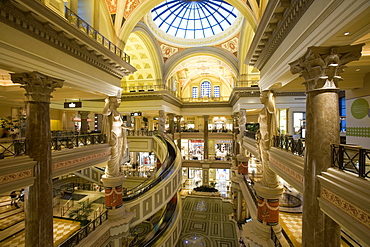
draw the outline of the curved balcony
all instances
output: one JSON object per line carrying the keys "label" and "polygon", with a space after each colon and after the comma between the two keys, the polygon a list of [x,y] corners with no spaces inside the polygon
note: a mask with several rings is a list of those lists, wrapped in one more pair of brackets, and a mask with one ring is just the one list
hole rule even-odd
{"label": "curved balcony", "polygon": [[181,155],[177,152],[177,148],[173,142],[165,138],[156,135],[153,139],[153,150],[156,153],[157,157],[163,157],[163,145],[159,145],[163,142],[166,146],[166,155],[161,167],[154,176],[145,181],[135,188],[124,193],[123,200],[125,202],[126,211],[135,211],[136,215],[132,221],[131,225],[134,226],[155,214],[159,210],[167,203],[168,203],[177,192],[181,184]]}

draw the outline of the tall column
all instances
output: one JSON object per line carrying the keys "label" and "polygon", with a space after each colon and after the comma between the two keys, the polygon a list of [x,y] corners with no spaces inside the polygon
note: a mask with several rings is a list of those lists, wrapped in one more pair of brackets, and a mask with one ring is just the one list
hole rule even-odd
{"label": "tall column", "polygon": [[165,131],[166,131],[165,128],[166,121],[165,112],[163,110],[159,110],[158,126],[158,128],[159,134],[164,135]]}
{"label": "tall column", "polygon": [[174,138],[175,129],[174,126],[174,120],[175,114],[171,113],[167,114],[169,118],[169,131],[172,138],[173,140]]}
{"label": "tall column", "polygon": [[342,78],[338,75],[343,71],[344,65],[361,57],[361,45],[354,46],[330,47],[310,47],[304,56],[295,61],[290,64],[290,69],[293,74],[300,73],[305,80],[307,98],[306,105],[306,133],[305,144],[306,152],[305,159],[304,176],[303,211],[302,240],[303,246],[340,246],[340,226],[321,211],[317,198],[320,197],[321,188],[317,176],[328,169],[331,165],[331,143],[339,143],[340,137],[339,127],[338,86],[338,81]]}
{"label": "tall column", "polygon": [[52,203],[53,195],[51,147],[50,114],[50,102],[51,94],[55,89],[63,87],[63,81],[36,72],[24,73],[11,74],[13,83],[20,83],[25,90],[27,118],[26,127],[26,153],[36,161],[34,172],[35,179],[33,185],[24,190],[26,199],[25,206],[26,215],[25,222],[25,240],[26,246],[53,246],[53,210]]}
{"label": "tall column", "polygon": [[81,118],[81,126],[80,133],[85,134],[88,132],[88,116],[90,113],[90,111],[79,111],[78,113],[80,114]]}
{"label": "tall column", "polygon": [[204,159],[207,160],[208,160],[208,123],[209,115],[203,115],[204,121]]}
{"label": "tall column", "polygon": [[182,116],[180,115],[176,115],[177,123],[177,127],[178,137],[179,135],[177,143],[179,150],[181,150],[181,120]]}
{"label": "tall column", "polygon": [[238,121],[239,127],[238,141],[239,147],[239,154],[244,155],[245,155],[245,150],[243,146],[243,141],[244,133],[246,129],[246,110],[244,109],[240,109],[239,113],[239,117]]}
{"label": "tall column", "polygon": [[142,120],[142,116],[134,116],[134,127],[135,133],[139,133],[140,130],[142,126],[141,124]]}
{"label": "tall column", "polygon": [[153,131],[154,129],[154,121],[153,116],[148,116],[148,129],[149,131]]}
{"label": "tall column", "polygon": [[271,227],[273,227],[275,232],[278,236],[281,234],[281,228],[279,224],[279,199],[283,191],[282,187],[279,184],[276,173],[270,168],[269,161],[269,150],[273,145],[273,137],[277,135],[276,112],[275,99],[273,93],[270,91],[262,91],[260,97],[260,99],[264,106],[260,113],[258,120],[260,126],[259,133],[259,137],[257,143],[263,168],[262,178],[261,181],[257,182],[254,187],[257,193],[258,207],[256,228],[257,232],[261,237],[266,239],[270,238]]}
{"label": "tall column", "polygon": [[[237,154],[239,154],[239,150],[238,133],[238,121],[239,113],[237,112],[232,115],[233,125],[233,156],[233,160],[237,160],[236,159]],[[237,161],[236,164],[237,166]]]}

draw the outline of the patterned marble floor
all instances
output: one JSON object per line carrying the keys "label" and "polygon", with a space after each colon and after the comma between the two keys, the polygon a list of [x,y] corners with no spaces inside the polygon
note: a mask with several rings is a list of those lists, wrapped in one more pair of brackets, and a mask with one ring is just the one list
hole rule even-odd
{"label": "patterned marble floor", "polygon": [[183,199],[182,228],[182,232],[177,247],[190,246],[216,246],[229,247],[238,246],[236,229],[235,228],[235,223],[229,220],[229,215],[233,212],[233,208],[232,204],[223,201],[219,198],[193,197],[189,196]]}
{"label": "patterned marble floor", "polygon": [[[53,221],[54,242],[54,246],[58,246],[59,244],[80,228],[80,223],[69,220],[54,218]],[[5,247],[24,247],[25,245],[25,236],[24,238],[25,233],[24,230],[23,230],[11,238],[0,242],[0,246]]]}

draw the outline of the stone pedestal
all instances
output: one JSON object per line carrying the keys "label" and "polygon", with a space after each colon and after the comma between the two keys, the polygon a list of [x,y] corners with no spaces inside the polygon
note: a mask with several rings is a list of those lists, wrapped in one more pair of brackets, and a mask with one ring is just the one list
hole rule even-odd
{"label": "stone pedestal", "polygon": [[122,199],[123,194],[123,190],[122,185],[124,178],[124,176],[112,177],[106,177],[106,175],[103,175],[101,179],[105,188],[105,205],[108,210],[108,219],[113,221],[121,219],[124,216],[125,212]]}
{"label": "stone pedestal", "polygon": [[317,198],[320,197],[321,187],[319,182],[317,176],[328,169],[331,165],[331,144],[339,144],[339,116],[338,97],[337,93],[338,89],[338,81],[342,79],[339,75],[343,70],[345,64],[351,61],[358,60],[361,56],[361,49],[362,45],[354,46],[330,47],[310,47],[304,56],[290,64],[292,73],[300,73],[305,79],[307,97],[306,108],[306,134],[305,145],[306,149],[304,173],[304,177],[302,241],[302,246],[340,246],[340,226],[320,210],[320,206]]}
{"label": "stone pedestal", "polygon": [[26,125],[26,154],[35,160],[36,164],[33,171],[35,178],[33,185],[25,189],[25,246],[53,246],[53,207],[52,203],[53,197],[51,146],[50,115],[50,103],[51,93],[57,88],[62,87],[64,81],[35,72],[27,73],[11,74],[12,81],[19,84],[25,89],[27,118]]}
{"label": "stone pedestal", "polygon": [[281,230],[279,223],[279,199],[283,191],[283,187],[279,186],[275,188],[270,188],[263,185],[259,183],[255,183],[254,187],[257,193],[258,205],[257,219],[258,223],[255,224],[255,232],[259,235],[264,239],[269,239],[271,235],[271,227],[274,227],[276,234],[280,234]]}

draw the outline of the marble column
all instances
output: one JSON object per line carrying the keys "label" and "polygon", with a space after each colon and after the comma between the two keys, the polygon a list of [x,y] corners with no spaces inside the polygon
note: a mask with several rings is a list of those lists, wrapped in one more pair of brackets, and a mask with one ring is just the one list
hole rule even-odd
{"label": "marble column", "polygon": [[208,127],[209,115],[203,115],[204,123],[204,159],[207,160],[208,160],[209,156],[208,153],[209,155],[208,148]]}
{"label": "marble column", "polygon": [[140,132],[142,126],[141,124],[142,120],[142,116],[134,116],[134,127],[135,133],[139,133],[139,130]]}
{"label": "marble column", "polygon": [[305,145],[306,149],[304,173],[304,181],[303,204],[302,246],[340,246],[340,226],[321,211],[317,198],[320,197],[321,188],[317,176],[328,169],[331,165],[331,144],[335,143],[339,144],[340,138],[339,122],[338,91],[338,81],[342,79],[339,74],[343,71],[344,65],[351,61],[358,60],[361,56],[362,45],[357,45],[353,46],[329,47],[310,47],[304,56],[289,64],[292,74],[300,73],[305,80],[307,98],[306,105],[306,132]]}
{"label": "marble column", "polygon": [[88,117],[90,113],[90,111],[79,111],[78,113],[80,114],[81,118],[81,126],[80,133],[84,134],[88,133]]}
{"label": "marble column", "polygon": [[177,145],[180,151],[181,149],[181,120],[182,116],[180,115],[176,115],[177,123],[177,128],[178,136]]}
{"label": "marble column", "polygon": [[239,127],[238,141],[239,147],[239,154],[245,155],[245,149],[243,146],[243,141],[244,133],[246,129],[246,110],[244,109],[240,109],[239,113],[239,117],[238,121]]}
{"label": "marble column", "polygon": [[174,118],[176,114],[170,113],[168,114],[167,114],[169,118],[169,131],[172,138],[173,140],[174,138],[175,129],[174,122]]}
{"label": "marble column", "polygon": [[261,102],[264,106],[259,115],[258,121],[260,126],[259,133],[259,138],[257,142],[258,148],[260,155],[263,169],[262,178],[259,182],[256,182],[254,187],[257,193],[258,205],[257,219],[258,221],[255,225],[256,232],[263,238],[266,239],[270,238],[271,230],[272,226],[278,237],[281,235],[281,227],[279,224],[279,199],[283,191],[282,186],[279,184],[276,173],[270,168],[269,161],[269,151],[273,144],[273,138],[277,133],[275,97],[271,91],[262,91],[260,97]]}
{"label": "marble column", "polygon": [[50,102],[51,94],[55,89],[63,87],[63,80],[53,78],[37,72],[23,73],[11,74],[12,83],[19,83],[25,89],[27,118],[26,125],[26,154],[35,160],[36,164],[33,170],[35,178],[33,185],[25,189],[25,246],[53,246],[53,207],[52,203],[53,197],[51,146],[50,115]]}
{"label": "marble column", "polygon": [[165,131],[166,133],[165,127],[166,121],[165,112],[163,110],[159,110],[158,126],[158,130],[160,135],[164,135]]}
{"label": "marble column", "polygon": [[[234,162],[237,158],[237,154],[239,154],[239,150],[238,135],[238,123],[239,113],[237,112],[232,115],[233,125],[233,158]],[[237,162],[235,162],[235,163],[237,167]]]}

